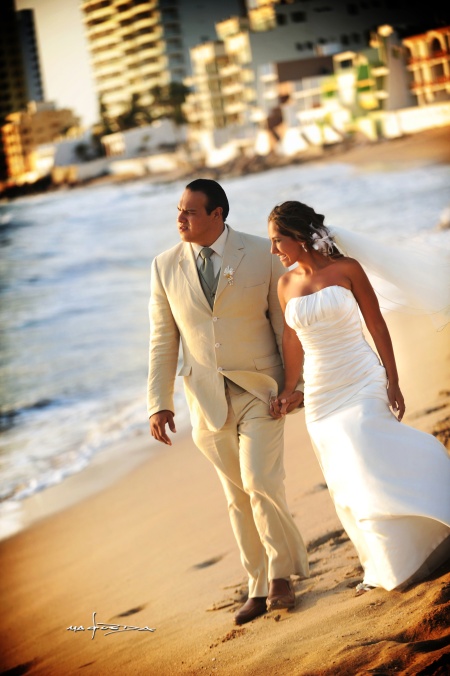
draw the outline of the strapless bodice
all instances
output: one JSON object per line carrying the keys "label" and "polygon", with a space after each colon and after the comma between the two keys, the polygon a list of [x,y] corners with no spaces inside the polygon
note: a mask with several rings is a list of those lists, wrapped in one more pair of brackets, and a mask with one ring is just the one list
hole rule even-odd
{"label": "strapless bodice", "polygon": [[[333,285],[308,295],[290,299],[287,304],[285,314],[287,324],[296,331],[305,352],[304,374],[305,388],[305,409],[307,421],[317,420],[349,402],[365,387],[365,396],[373,396],[387,400],[385,371],[376,355],[365,339],[357,303],[355,298],[350,290],[338,285]],[[367,386],[371,387],[371,393],[367,394]]]}

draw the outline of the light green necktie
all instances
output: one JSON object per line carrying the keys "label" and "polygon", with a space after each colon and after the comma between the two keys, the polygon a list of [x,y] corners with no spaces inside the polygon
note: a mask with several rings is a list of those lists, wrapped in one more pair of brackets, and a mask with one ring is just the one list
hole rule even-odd
{"label": "light green necktie", "polygon": [[199,269],[199,276],[202,288],[209,303],[212,309],[214,302],[214,298],[217,287],[218,279],[218,275],[215,277],[213,264],[211,257],[214,252],[210,247],[205,247],[201,249],[199,256],[203,259]]}

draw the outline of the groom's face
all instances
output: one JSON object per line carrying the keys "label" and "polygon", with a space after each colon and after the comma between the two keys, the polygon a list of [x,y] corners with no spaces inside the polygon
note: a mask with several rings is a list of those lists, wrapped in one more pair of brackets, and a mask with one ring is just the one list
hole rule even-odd
{"label": "groom's face", "polygon": [[180,236],[183,241],[205,246],[209,246],[214,243],[224,229],[224,225],[222,217],[222,208],[218,207],[208,214],[206,209],[207,201],[207,197],[203,192],[195,191],[185,190],[178,205],[178,214],[177,223]]}

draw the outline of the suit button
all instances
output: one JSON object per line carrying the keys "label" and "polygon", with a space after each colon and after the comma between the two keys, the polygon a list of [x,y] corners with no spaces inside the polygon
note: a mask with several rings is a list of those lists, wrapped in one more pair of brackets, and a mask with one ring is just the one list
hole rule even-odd
{"label": "suit button", "polygon": [[222,367],[218,367],[218,369],[216,369],[220,372],[224,370],[223,369]]}
{"label": "suit button", "polygon": [[218,317],[214,316],[213,318],[213,322],[216,322],[218,319]]}
{"label": "suit button", "polygon": [[218,348],[222,345],[220,343],[215,343],[215,348]]}

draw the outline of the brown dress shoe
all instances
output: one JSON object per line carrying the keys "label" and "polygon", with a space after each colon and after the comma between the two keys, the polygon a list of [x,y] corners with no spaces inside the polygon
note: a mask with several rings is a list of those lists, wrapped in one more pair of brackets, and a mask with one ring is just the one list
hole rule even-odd
{"label": "brown dress shoe", "polygon": [[256,597],[252,598],[249,598],[244,605],[243,605],[235,616],[235,624],[240,625],[244,624],[251,621],[259,616],[264,614],[267,612],[266,603],[266,597]]}
{"label": "brown dress shoe", "polygon": [[282,578],[278,579],[270,580],[269,593],[267,600],[267,609],[269,610],[289,608],[295,608],[295,596],[291,581]]}

